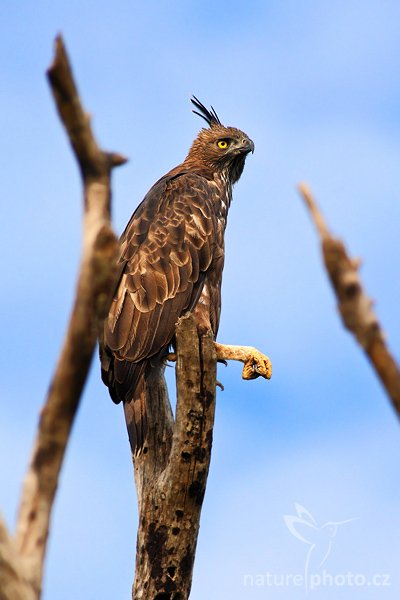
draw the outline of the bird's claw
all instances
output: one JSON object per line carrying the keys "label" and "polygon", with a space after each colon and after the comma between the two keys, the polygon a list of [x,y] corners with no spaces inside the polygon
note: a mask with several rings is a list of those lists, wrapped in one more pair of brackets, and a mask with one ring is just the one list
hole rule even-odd
{"label": "bird's claw", "polygon": [[228,365],[228,364],[227,360],[223,359],[217,359],[217,362],[223,364],[226,368]]}
{"label": "bird's claw", "polygon": [[220,382],[217,379],[216,383],[216,387],[218,387],[222,390],[220,391],[224,391],[224,385]]}
{"label": "bird's claw", "polygon": [[272,364],[270,360],[267,356],[256,350],[253,350],[249,355],[245,364],[242,371],[242,378],[245,380],[250,380],[258,378],[260,376],[267,379],[270,379],[272,375]]}

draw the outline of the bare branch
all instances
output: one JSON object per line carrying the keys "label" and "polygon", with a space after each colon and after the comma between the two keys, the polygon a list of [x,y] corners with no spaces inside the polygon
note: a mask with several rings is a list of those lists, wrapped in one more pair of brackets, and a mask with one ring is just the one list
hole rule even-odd
{"label": "bare branch", "polygon": [[360,261],[349,257],[343,243],[331,235],[312,195],[307,185],[301,184],[298,190],[305,201],[321,239],[324,263],[337,298],[339,310],[345,327],[352,332],[366,353],[374,369],[385,388],[398,415],[400,415],[400,370],[395,360],[388,349],[382,329],[373,310],[373,301],[365,294],[358,272]]}
{"label": "bare branch", "polygon": [[85,206],[83,242],[83,249],[74,305],[63,346],[41,415],[31,461],[23,489],[17,525],[15,550],[29,567],[28,578],[32,585],[35,599],[40,596],[44,560],[52,506],[65,451],[83,387],[88,373],[101,323],[108,311],[115,279],[115,265],[118,243],[110,224],[110,176],[112,167],[125,163],[125,159],[119,155],[104,152],[98,147],[90,127],[89,120],[82,107],[62,39],[56,38],[54,62],[47,72],[60,117],[68,134],[83,177]]}
{"label": "bare branch", "polygon": [[[212,335],[204,335],[199,338],[193,316],[181,318],[177,331],[177,406],[175,427],[170,419],[169,410],[160,412],[158,423],[154,424],[158,432],[167,431],[172,442],[162,444],[162,457],[158,447],[153,444],[155,433],[151,431],[148,439],[147,452],[134,461],[140,511],[137,545],[136,574],[132,597],[147,600],[158,598],[187,600],[192,580],[192,572],[199,528],[200,514],[204,496],[210,461],[215,407],[216,357]],[[154,383],[149,386],[148,394],[154,399]],[[168,421],[166,430],[162,424],[166,413]]]}
{"label": "bare branch", "polygon": [[243,377],[248,380],[260,376],[270,379],[272,366],[268,358],[254,348],[245,346],[227,346],[213,342],[212,332],[199,336],[194,316],[190,314],[180,318],[176,330],[177,352],[166,357],[176,362],[177,399],[176,418],[174,422],[163,375],[164,366],[154,364],[147,384],[146,401],[148,416],[148,436],[142,454],[135,458],[135,477],[138,495],[139,513],[139,525],[137,539],[136,571],[132,597],[136,599],[151,600],[163,598],[185,600],[189,597],[195,553],[198,535],[201,509],[205,492],[210,463],[215,407],[216,383],[216,361],[225,359],[244,361]]}
{"label": "bare branch", "polygon": [[58,35],[55,42],[55,55],[53,63],[47,73],[60,118],[63,123],[84,176],[95,175],[102,177],[109,173],[111,167],[124,164],[128,159],[119,154],[103,152],[98,146],[91,129],[89,116],[82,107],[62,37]]}

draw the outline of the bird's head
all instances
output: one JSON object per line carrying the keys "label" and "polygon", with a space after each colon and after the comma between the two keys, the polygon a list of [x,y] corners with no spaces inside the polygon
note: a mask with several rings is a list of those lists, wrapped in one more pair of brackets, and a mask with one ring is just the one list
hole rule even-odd
{"label": "bird's head", "polygon": [[196,108],[193,112],[203,118],[209,125],[209,129],[203,128],[198,135],[191,147],[185,163],[194,164],[210,169],[213,172],[217,171],[224,172],[233,185],[240,177],[244,167],[246,157],[249,152],[254,152],[254,142],[242,131],[233,127],[225,127],[220,121],[215,111],[211,106],[210,112],[195,96],[191,101]]}

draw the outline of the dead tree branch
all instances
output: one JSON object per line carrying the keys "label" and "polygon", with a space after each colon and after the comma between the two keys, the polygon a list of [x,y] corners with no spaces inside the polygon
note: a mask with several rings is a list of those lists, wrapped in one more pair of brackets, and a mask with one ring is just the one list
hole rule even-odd
{"label": "dead tree branch", "polygon": [[[151,442],[147,444],[147,451],[135,460],[135,473],[139,502],[139,527],[137,541],[136,575],[133,591],[133,599],[186,600],[189,595],[202,506],[211,456],[212,436],[215,409],[216,355],[211,333],[199,338],[193,316],[181,318],[177,331],[177,397],[176,420],[173,426],[169,403],[165,410],[165,392],[161,404],[159,394],[155,393],[158,387],[151,383],[148,387],[149,408],[154,401],[158,411],[162,406],[162,414],[158,413],[158,434],[162,445],[154,446]],[[162,434],[166,427],[159,427],[162,422],[167,422],[167,438]]]}
{"label": "dead tree branch", "polygon": [[358,272],[360,264],[359,260],[350,258],[347,253],[344,244],[338,239],[331,235],[327,226],[307,185],[301,184],[298,189],[309,210],[321,240],[324,263],[338,302],[338,306],[344,326],[353,334],[367,355],[375,371],[382,383],[398,415],[400,415],[400,372],[399,367],[388,349],[382,329],[373,310],[373,301],[365,294]]}
{"label": "dead tree branch", "polygon": [[[118,243],[110,225],[110,177],[112,168],[127,161],[120,155],[105,152],[99,148],[91,130],[89,118],[82,108],[62,38],[58,36],[56,40],[54,61],[48,71],[48,77],[59,114],[66,130],[81,171],[84,189],[84,217],[83,248],[75,301],[63,346],[41,415],[31,460],[22,491],[15,541],[7,533],[4,527],[0,529],[0,580],[2,584],[0,598],[6,600],[40,598],[43,572],[43,565],[49,531],[51,512],[64,455],[84,384],[88,373],[101,324],[108,311],[111,300]],[[4,580],[9,582],[5,587]]]}
{"label": "dead tree branch", "polygon": [[253,347],[241,346],[227,346],[215,343],[211,332],[199,337],[194,316],[188,315],[180,319],[176,330],[177,352],[167,357],[176,362],[177,400],[175,421],[173,417],[163,376],[164,366],[154,367],[147,388],[148,434],[143,453],[135,458],[135,475],[139,508],[139,524],[137,540],[136,570],[132,596],[134,600],[187,600],[191,588],[193,567],[200,522],[200,514],[205,493],[211,457],[216,391],[216,360],[238,360],[244,363],[243,379],[252,379],[261,376],[267,379],[271,378],[272,368],[270,360]]}

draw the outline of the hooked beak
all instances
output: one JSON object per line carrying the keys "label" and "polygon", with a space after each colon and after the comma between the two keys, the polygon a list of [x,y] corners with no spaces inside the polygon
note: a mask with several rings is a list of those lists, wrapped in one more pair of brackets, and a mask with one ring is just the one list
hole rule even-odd
{"label": "hooked beak", "polygon": [[246,154],[251,153],[249,152],[254,153],[254,149],[255,149],[254,143],[251,139],[246,137],[245,139],[244,137],[238,147],[239,151],[244,153]]}

